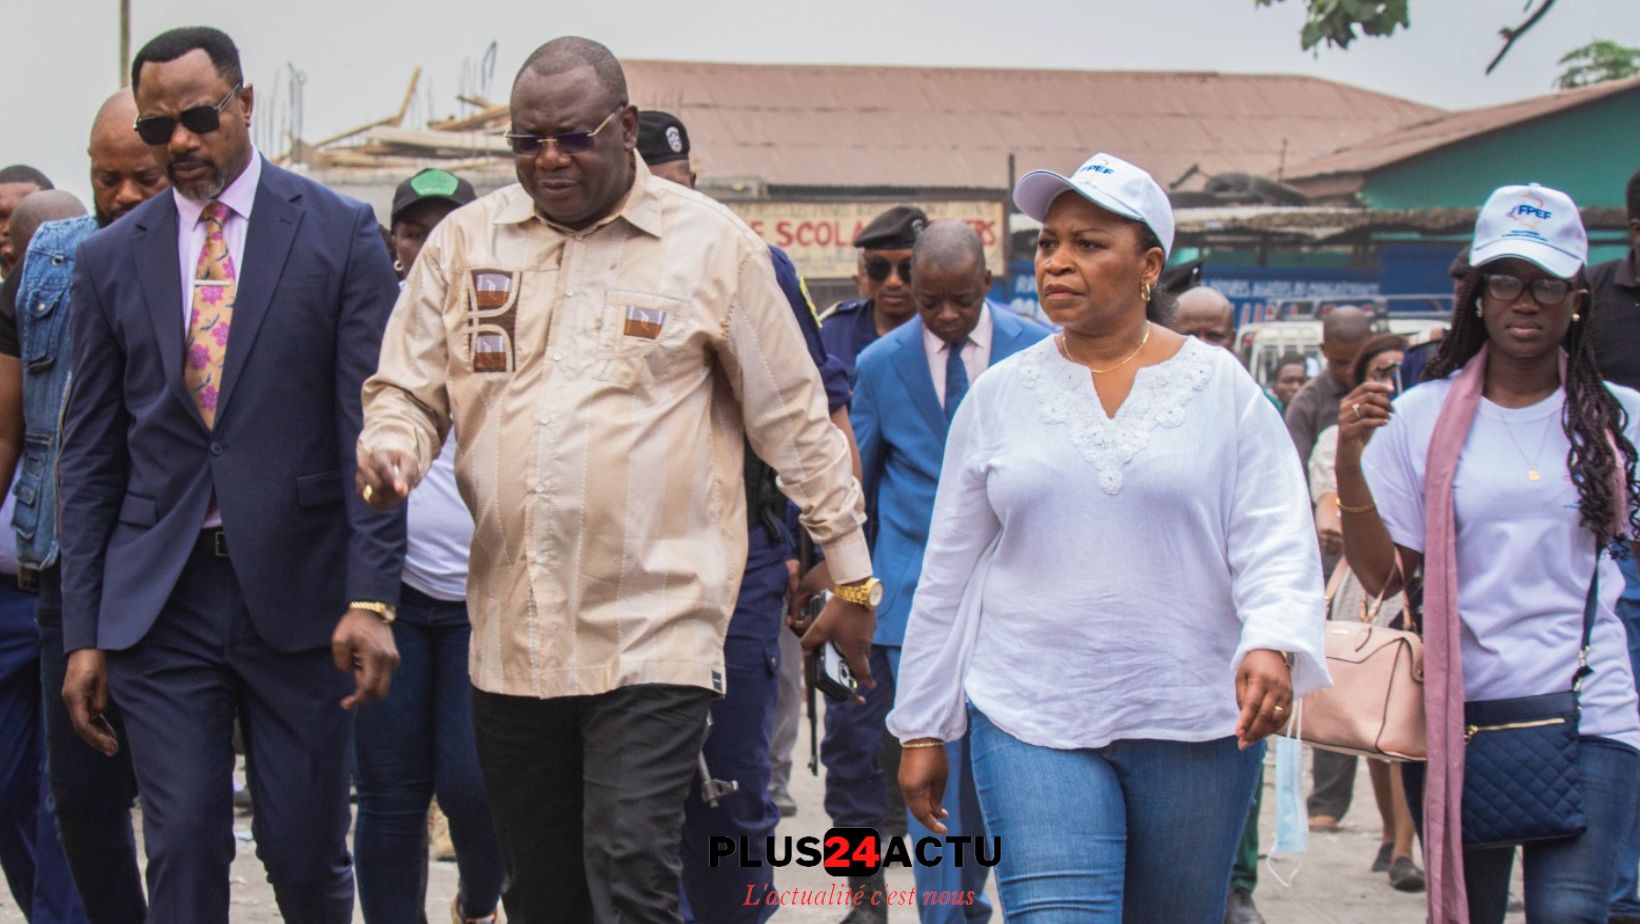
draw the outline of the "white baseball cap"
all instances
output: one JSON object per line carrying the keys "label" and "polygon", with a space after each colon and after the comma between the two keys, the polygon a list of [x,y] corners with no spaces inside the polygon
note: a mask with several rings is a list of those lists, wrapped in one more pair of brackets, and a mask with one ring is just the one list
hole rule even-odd
{"label": "white baseball cap", "polygon": [[1164,191],[1147,172],[1119,158],[1099,152],[1089,159],[1069,178],[1048,170],[1035,170],[1020,178],[1013,192],[1014,202],[1021,212],[1038,221],[1043,221],[1053,200],[1065,190],[1074,191],[1107,211],[1143,223],[1155,234],[1165,253],[1171,253],[1174,234],[1174,219],[1169,201]]}
{"label": "white baseball cap", "polygon": [[1512,257],[1527,260],[1560,279],[1571,279],[1586,262],[1588,247],[1587,234],[1576,205],[1565,193],[1536,183],[1501,187],[1493,192],[1479,211],[1469,257],[1471,265],[1480,266],[1498,259]]}

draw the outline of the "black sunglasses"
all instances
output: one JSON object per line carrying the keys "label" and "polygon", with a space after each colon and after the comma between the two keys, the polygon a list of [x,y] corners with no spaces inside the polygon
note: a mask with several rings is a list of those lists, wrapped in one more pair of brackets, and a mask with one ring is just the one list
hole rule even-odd
{"label": "black sunglasses", "polygon": [[528,133],[507,132],[504,136],[514,154],[521,157],[536,157],[549,143],[563,154],[583,153],[594,148],[596,135],[604,129],[616,116],[625,110],[627,104],[623,103],[591,131],[569,132],[546,136]]}
{"label": "black sunglasses", "polygon": [[[875,282],[882,282],[888,279],[895,271],[896,265],[885,259],[879,258],[872,258],[865,260],[866,275]],[[902,260],[897,265],[898,273],[900,277],[907,285],[911,284],[911,260]]]}
{"label": "black sunglasses", "polygon": [[[1542,307],[1552,307],[1561,303],[1571,291],[1573,285],[1567,280],[1550,277],[1540,277],[1529,283],[1533,298]],[[1514,302],[1528,286],[1527,282],[1514,275],[1498,273],[1485,275],[1486,292],[1493,298],[1503,302]]]}
{"label": "black sunglasses", "polygon": [[183,111],[175,118],[167,116],[148,116],[137,119],[133,126],[143,142],[150,145],[160,145],[169,143],[179,122],[194,135],[204,135],[219,130],[221,113],[237,93],[243,88],[243,83],[238,83],[217,104],[195,106]]}

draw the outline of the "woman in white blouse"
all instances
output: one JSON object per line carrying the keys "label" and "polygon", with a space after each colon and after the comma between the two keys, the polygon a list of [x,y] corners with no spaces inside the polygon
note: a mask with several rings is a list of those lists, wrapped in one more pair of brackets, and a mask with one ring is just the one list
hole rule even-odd
{"label": "woman in white blouse", "polygon": [[908,627],[890,730],[904,742],[900,779],[910,809],[933,830],[942,831],[945,743],[971,731],[973,769],[988,833],[1002,839],[998,894],[1009,921],[1216,924],[1223,918],[1233,855],[1250,804],[1265,737],[1285,722],[1294,697],[1326,685],[1320,565],[1304,479],[1280,416],[1231,354],[1154,325],[1157,284],[1174,231],[1166,196],[1146,172],[1101,153],[1068,178],[1038,170],[1020,180],[1014,202],[1043,225],[1035,260],[1039,298],[1061,333],[993,368],[975,381],[950,430],[924,566]]}

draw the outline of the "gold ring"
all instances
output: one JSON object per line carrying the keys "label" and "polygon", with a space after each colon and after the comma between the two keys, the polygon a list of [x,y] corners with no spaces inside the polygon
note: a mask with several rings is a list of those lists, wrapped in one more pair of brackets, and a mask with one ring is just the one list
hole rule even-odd
{"label": "gold ring", "polygon": [[1273,712],[1278,715],[1282,714],[1286,711],[1285,706],[1277,705],[1273,708]]}
{"label": "gold ring", "polygon": [[373,496],[373,486],[369,485],[365,485],[362,494],[362,499],[368,503],[371,501]]}

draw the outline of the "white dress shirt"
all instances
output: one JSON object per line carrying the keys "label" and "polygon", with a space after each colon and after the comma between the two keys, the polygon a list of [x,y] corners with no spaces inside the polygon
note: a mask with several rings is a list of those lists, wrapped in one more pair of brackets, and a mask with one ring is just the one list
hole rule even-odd
{"label": "white dress shirt", "polygon": [[[993,323],[988,304],[982,304],[975,328],[970,333],[962,348],[962,359],[970,385],[988,368],[993,334]],[[924,326],[922,332],[923,343],[936,395],[941,406],[944,407],[947,361],[950,345]]]}
{"label": "white dress shirt", "polygon": [[[184,196],[173,187],[172,193],[177,213],[177,245],[182,297],[183,329],[185,341],[191,324],[193,293],[200,255],[206,242],[207,233],[201,217],[208,202],[195,201]],[[261,155],[253,148],[249,165],[214,199],[229,207],[231,213],[223,224],[224,234],[234,266],[236,280],[244,278],[244,252],[250,218],[261,173]],[[211,529],[222,526],[220,513],[213,502],[201,529]]]}
{"label": "white dress shirt", "polygon": [[1247,651],[1265,649],[1292,653],[1294,696],[1325,686],[1323,583],[1305,482],[1280,416],[1231,353],[1188,338],[1175,357],[1141,370],[1114,419],[1105,415],[1086,368],[1063,359],[1051,337],[1016,355],[975,381],[951,425],[922,573],[908,624],[889,729],[898,737],[955,740],[966,731],[968,701],[1008,734],[1033,745],[1068,749],[1100,747],[1123,738],[1198,742],[1230,737],[1238,721],[1234,675]]}

